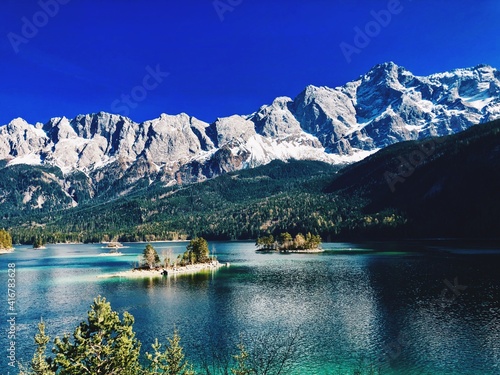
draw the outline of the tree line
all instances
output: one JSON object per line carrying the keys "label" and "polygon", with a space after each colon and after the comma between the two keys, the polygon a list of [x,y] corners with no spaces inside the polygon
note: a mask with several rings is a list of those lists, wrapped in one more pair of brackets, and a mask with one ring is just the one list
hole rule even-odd
{"label": "tree line", "polygon": [[182,187],[168,188],[154,184],[149,188],[131,196],[100,204],[91,201],[74,208],[38,214],[25,212],[21,215],[9,217],[5,222],[11,232],[15,243],[32,244],[37,237],[42,237],[46,243],[60,243],[69,242],[96,243],[115,238],[121,242],[127,242],[189,239],[200,237],[211,240],[251,240],[271,234],[276,237],[285,231],[294,235],[310,232],[321,237],[326,241],[330,241],[374,235],[390,237],[407,221],[399,211],[389,209],[374,213],[366,213],[366,207],[371,202],[359,194],[341,194],[325,192],[333,179],[331,167],[315,163],[295,163],[285,164],[276,163],[253,170],[239,171],[237,175],[226,175],[198,184]]}
{"label": "tree line", "polygon": [[163,257],[163,261],[161,260],[159,255],[156,250],[151,244],[147,244],[143,251],[142,262],[142,267],[148,268],[150,269],[161,266],[167,268],[178,266],[185,266],[189,264],[207,263],[211,261],[209,252],[208,243],[205,239],[200,237],[192,239],[187,246],[185,252],[174,259],[171,249],[166,251]]}

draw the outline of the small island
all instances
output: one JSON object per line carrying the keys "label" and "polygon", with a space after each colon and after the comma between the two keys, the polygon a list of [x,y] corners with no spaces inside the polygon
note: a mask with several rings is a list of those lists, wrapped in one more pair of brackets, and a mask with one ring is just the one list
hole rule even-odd
{"label": "small island", "polygon": [[45,244],[45,242],[42,237],[35,237],[33,241],[33,249],[40,250],[46,249]]}
{"label": "small island", "polygon": [[151,244],[147,244],[142,255],[142,264],[130,270],[109,275],[103,275],[98,277],[158,277],[200,272],[210,270],[215,270],[221,267],[228,266],[228,263],[220,263],[215,257],[210,255],[207,241],[202,238],[195,238],[188,244],[185,252],[176,258],[173,257],[172,249],[165,252],[163,262],[161,260],[156,250]]}
{"label": "small island", "polygon": [[279,235],[277,239],[272,235],[257,238],[256,244],[258,252],[270,252],[293,253],[316,253],[325,251],[320,247],[321,243],[321,237],[318,235],[314,235],[308,232],[305,237],[303,234],[299,233],[294,237],[287,232],[284,232]]}
{"label": "small island", "polygon": [[12,238],[10,234],[10,233],[3,229],[1,229],[0,232],[0,254],[4,254],[11,253],[14,249],[12,243]]}
{"label": "small island", "polygon": [[110,241],[112,242],[104,243],[103,241],[103,244],[107,244],[106,248],[110,250],[106,253],[100,253],[99,256],[108,256],[112,257],[117,256],[121,256],[124,254],[118,251],[118,250],[124,247],[120,242],[114,241]]}
{"label": "small island", "polygon": [[122,243],[115,241],[111,241],[113,242],[108,242],[106,247],[112,249],[116,249],[123,248],[123,244],[120,244]]}

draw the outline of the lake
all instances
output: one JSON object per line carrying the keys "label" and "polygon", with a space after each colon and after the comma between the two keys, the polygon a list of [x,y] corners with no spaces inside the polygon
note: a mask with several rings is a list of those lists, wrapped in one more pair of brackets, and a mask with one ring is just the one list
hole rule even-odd
{"label": "lake", "polygon": [[[102,294],[120,314],[128,310],[135,318],[135,330],[144,350],[149,350],[155,336],[164,341],[177,328],[189,359],[199,365],[207,358],[236,353],[235,345],[241,340],[251,347],[273,348],[294,338],[298,356],[293,374],[321,374],[352,373],[360,364],[376,366],[384,374],[500,374],[500,247],[496,244],[444,241],[356,244],[348,243],[323,243],[324,254],[284,254],[256,253],[254,244],[249,242],[210,242],[210,248],[222,262],[231,262],[229,267],[201,274],[149,279],[97,278],[100,274],[128,270],[137,262],[146,244],[125,244],[122,257],[103,257],[98,255],[107,251],[101,244],[79,245],[48,245],[44,251],[18,245],[14,253],[0,256],[2,304],[1,368],[7,368],[7,343],[8,315],[7,292],[8,264],[16,264],[16,357],[28,364],[34,352],[33,338],[37,323],[42,318],[51,337],[71,331],[83,320],[94,298]],[[153,243],[160,255],[169,249],[178,255],[185,250],[186,242]]]}

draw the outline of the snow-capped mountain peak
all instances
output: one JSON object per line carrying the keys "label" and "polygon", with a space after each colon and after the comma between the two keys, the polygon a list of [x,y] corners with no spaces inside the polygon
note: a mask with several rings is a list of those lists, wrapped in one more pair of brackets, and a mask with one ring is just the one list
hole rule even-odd
{"label": "snow-capped mountain peak", "polygon": [[401,141],[454,133],[479,123],[487,122],[500,117],[500,71],[488,65],[484,65],[425,76],[416,76],[406,69],[392,62],[377,65],[356,80],[336,88],[308,85],[296,98],[280,97],[249,115],[235,115],[218,119],[210,124],[183,113],[176,115],[161,114],[158,118],[138,123],[127,117],[103,112],[76,116],[73,120],[63,117],[50,119],[47,123],[31,125],[19,118],[0,128],[0,159],[9,159],[9,165],[22,164],[42,164],[57,166],[67,175],[82,172],[87,176],[94,195],[113,186],[127,190],[147,176],[148,182],[159,178],[169,184],[199,181],[233,170],[261,165],[273,160],[304,159],[320,160],[331,163],[344,163],[358,160],[388,145]]}

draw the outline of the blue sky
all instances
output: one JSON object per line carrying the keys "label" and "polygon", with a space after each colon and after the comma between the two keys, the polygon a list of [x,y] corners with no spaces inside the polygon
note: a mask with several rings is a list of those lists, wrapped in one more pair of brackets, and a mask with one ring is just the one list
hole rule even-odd
{"label": "blue sky", "polygon": [[[296,97],[308,84],[336,87],[356,78],[378,63],[393,61],[420,75],[485,63],[500,68],[500,4],[498,0],[443,1],[409,0],[275,0],[164,0],[160,1],[118,0],[2,0],[0,7],[0,124],[5,124],[19,116],[31,122],[46,122],[49,118],[105,111],[127,115],[137,122],[152,119],[163,113],[174,114],[185,112],[209,123],[222,116],[252,113],[278,96]],[[347,58],[340,45],[356,48]],[[359,30],[370,35],[359,37]]]}

